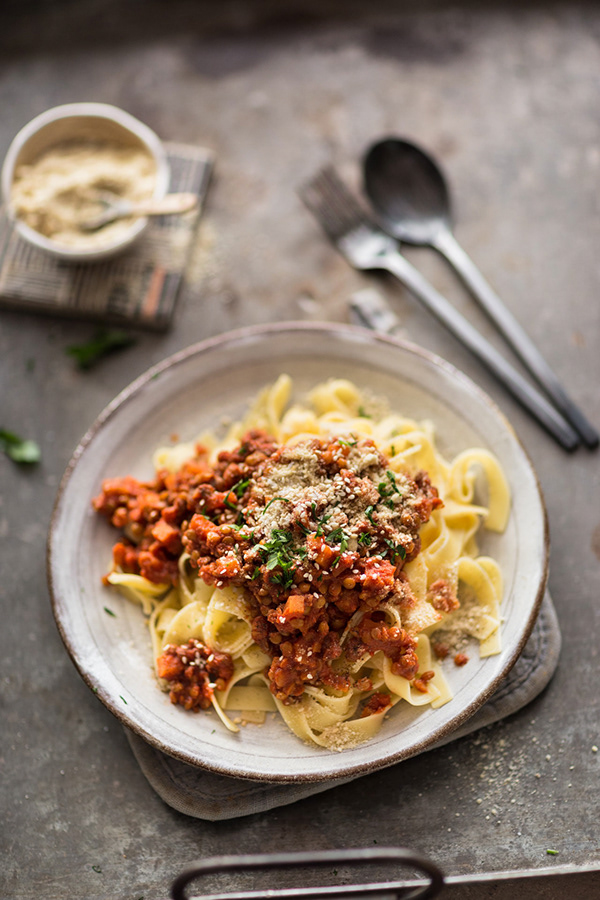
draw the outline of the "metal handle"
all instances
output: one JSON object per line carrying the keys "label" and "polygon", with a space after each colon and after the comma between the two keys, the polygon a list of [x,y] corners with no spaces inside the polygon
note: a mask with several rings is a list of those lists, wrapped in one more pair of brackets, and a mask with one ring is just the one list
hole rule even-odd
{"label": "metal handle", "polygon": [[453,266],[489,317],[532,375],[579,434],[587,446],[591,449],[598,447],[600,438],[597,431],[567,394],[555,374],[522,327],[492,288],[474,263],[449,231],[442,230],[432,244]]}
{"label": "metal handle", "polygon": [[160,199],[141,202],[131,204],[131,213],[138,215],[160,215],[181,214],[189,211],[193,209],[197,206],[199,199],[195,193],[182,192],[178,193],[169,194]]}
{"label": "metal handle", "polygon": [[395,275],[461,343],[471,350],[504,385],[513,395],[566,450],[574,450],[580,443],[578,435],[558,411],[531,385],[521,375],[421,274],[414,266],[398,252],[386,252],[378,257],[377,265]]}
{"label": "metal handle", "polygon": [[387,334],[395,332],[399,325],[398,319],[385,299],[374,289],[367,288],[356,292],[350,297],[349,304],[351,316],[355,323],[364,327]]}
{"label": "metal handle", "polygon": [[199,861],[178,876],[173,883],[171,889],[172,900],[188,900],[185,888],[193,879],[213,873],[255,869],[342,865],[370,864],[378,862],[394,862],[417,869],[428,879],[426,883],[414,886],[414,882],[389,882],[360,885],[338,885],[322,887],[308,887],[203,895],[204,900],[263,900],[267,896],[271,898],[334,898],[378,897],[382,900],[396,900],[399,896],[404,900],[432,900],[443,887],[444,877],[440,869],[424,856],[403,848],[354,849],[270,854],[258,854],[235,856],[223,856]]}

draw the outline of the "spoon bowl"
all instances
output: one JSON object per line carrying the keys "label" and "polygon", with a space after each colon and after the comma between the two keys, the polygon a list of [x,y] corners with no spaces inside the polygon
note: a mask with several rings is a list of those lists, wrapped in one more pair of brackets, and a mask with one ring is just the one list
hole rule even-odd
{"label": "spoon bowl", "polygon": [[372,145],[364,158],[364,178],[365,190],[380,222],[388,233],[406,243],[420,245],[426,244],[435,245],[440,234],[450,229],[450,200],[448,188],[442,172],[430,156],[414,144],[404,140],[393,138],[386,138]]}
{"label": "spoon bowl", "polygon": [[444,177],[434,160],[424,151],[410,141],[389,137],[372,145],[365,156],[363,168],[365,190],[381,226],[388,234],[405,243],[431,246],[443,255],[462,279],[481,307],[558,409],[574,427],[591,450],[599,446],[600,436],[597,430],[568,396],[554,373],[510,310],[505,305],[455,238],[451,229],[449,194]]}

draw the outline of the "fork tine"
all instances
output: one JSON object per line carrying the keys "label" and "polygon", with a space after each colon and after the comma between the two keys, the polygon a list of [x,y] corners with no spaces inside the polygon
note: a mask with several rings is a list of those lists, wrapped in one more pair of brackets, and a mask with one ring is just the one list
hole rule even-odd
{"label": "fork tine", "polygon": [[324,179],[328,186],[330,203],[335,204],[341,216],[342,214],[348,222],[354,224],[368,224],[367,214],[361,207],[355,197],[341,180],[333,168],[330,166],[324,171]]}
{"label": "fork tine", "polygon": [[299,194],[304,203],[316,216],[331,239],[337,240],[360,226],[370,225],[367,215],[331,166],[326,166],[309,182],[300,188]]}

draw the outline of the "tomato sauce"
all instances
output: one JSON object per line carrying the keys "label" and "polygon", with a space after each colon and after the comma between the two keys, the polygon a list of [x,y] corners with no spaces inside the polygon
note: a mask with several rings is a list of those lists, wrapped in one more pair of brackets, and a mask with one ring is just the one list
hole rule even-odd
{"label": "tomato sauce", "polygon": [[[253,611],[252,634],[256,643],[272,660],[267,672],[272,693],[285,704],[294,703],[308,686],[323,686],[344,693],[354,684],[349,663],[381,650],[391,661],[393,672],[412,681],[419,671],[414,639],[404,629],[390,623],[383,606],[409,607],[415,602],[402,567],[420,551],[419,528],[442,503],[425,472],[412,478],[392,472],[372,441],[348,436],[304,441],[280,447],[265,431],[250,431],[236,449],[219,453],[215,465],[210,464],[204,447],[176,473],[158,472],[154,480],[144,483],[130,477],[106,480],[93,506],[124,534],[113,550],[114,564],[126,572],[135,572],[156,583],[177,583],[179,556],[185,551],[204,582],[220,588],[231,584],[243,588]],[[208,671],[209,649],[194,648],[194,660],[204,660],[201,665],[184,663],[193,647],[166,648],[159,661],[159,673],[171,683],[171,700],[193,709],[210,703],[210,685],[227,679],[227,668],[221,659],[219,672]],[[374,694],[366,706],[371,713],[387,709],[385,695]],[[434,591],[441,608],[451,604],[449,588],[439,583]],[[426,685],[429,673],[420,676],[420,689]]]}

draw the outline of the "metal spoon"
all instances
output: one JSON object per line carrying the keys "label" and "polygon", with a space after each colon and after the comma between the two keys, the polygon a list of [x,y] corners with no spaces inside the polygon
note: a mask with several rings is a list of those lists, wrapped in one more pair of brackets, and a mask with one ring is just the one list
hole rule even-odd
{"label": "metal spoon", "polygon": [[94,231],[118,219],[133,216],[150,216],[180,214],[187,212],[195,208],[198,203],[198,195],[186,192],[169,194],[159,199],[148,199],[147,201],[133,202],[110,192],[104,191],[99,193],[93,198],[101,207],[100,212],[79,222],[78,227],[84,231]]}
{"label": "metal spoon", "polygon": [[597,431],[569,397],[555,375],[529,337],[453,236],[451,228],[449,191],[442,173],[432,158],[414,144],[401,139],[387,138],[372,145],[364,158],[364,178],[365,190],[381,225],[389,234],[406,243],[431,246],[440,252],[455,269],[503,336],[556,406],[571,423],[589,448],[597,448],[600,438]]}

